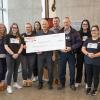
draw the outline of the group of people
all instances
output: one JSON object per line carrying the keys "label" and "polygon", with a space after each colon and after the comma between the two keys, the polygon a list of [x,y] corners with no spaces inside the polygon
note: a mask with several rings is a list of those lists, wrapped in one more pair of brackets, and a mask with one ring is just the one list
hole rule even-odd
{"label": "group of people", "polygon": [[[69,85],[71,89],[75,91],[77,87],[78,88],[81,84],[83,74],[84,76],[84,81],[86,85],[86,94],[91,95],[96,95],[98,90],[99,83],[100,69],[100,38],[99,29],[98,25],[93,25],[90,29],[90,24],[88,20],[86,19],[82,21],[81,26],[79,31],[76,31],[71,25],[71,21],[69,17],[65,17],[63,21],[63,27],[60,26],[60,21],[59,17],[54,17],[53,20],[53,27],[49,29],[49,24],[47,20],[42,18],[41,23],[37,20],[34,24],[34,30],[32,27],[31,23],[26,23],[25,26],[25,32],[21,34],[20,34],[18,25],[15,23],[12,24],[10,28],[8,35],[4,24],[0,24],[0,90],[8,89],[7,90],[8,93],[13,93],[13,89],[11,84],[12,82],[12,76],[13,78],[13,87],[19,89],[23,88],[18,84],[17,80],[18,74],[18,70],[20,63],[22,70],[23,86],[26,87],[32,86],[32,74],[34,77],[33,81],[39,80],[38,81],[38,89],[42,89],[43,87],[43,72],[45,68],[48,72],[48,89],[53,89],[53,85],[54,81],[56,83],[58,87],[57,88],[58,90],[62,90],[65,88],[66,84],[66,68],[68,64],[69,70],[70,81]],[[66,48],[62,50],[51,51],[47,51],[43,52],[43,51],[35,53],[26,53],[26,47],[27,49],[26,42],[27,42],[25,38],[27,37],[31,37],[45,35],[54,34],[58,34],[60,33],[65,33]]]}

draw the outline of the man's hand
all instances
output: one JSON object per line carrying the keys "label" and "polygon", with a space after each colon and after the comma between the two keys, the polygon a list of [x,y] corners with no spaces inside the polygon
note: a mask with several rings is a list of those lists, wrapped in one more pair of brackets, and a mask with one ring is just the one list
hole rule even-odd
{"label": "man's hand", "polygon": [[71,51],[71,47],[65,47],[67,48],[60,51],[66,53],[70,51]]}
{"label": "man's hand", "polygon": [[71,47],[67,47],[67,52],[71,51]]}

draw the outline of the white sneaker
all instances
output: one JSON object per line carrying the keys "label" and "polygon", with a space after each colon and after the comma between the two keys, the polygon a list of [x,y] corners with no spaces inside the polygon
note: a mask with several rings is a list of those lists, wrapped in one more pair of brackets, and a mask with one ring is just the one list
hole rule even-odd
{"label": "white sneaker", "polygon": [[22,87],[17,83],[16,83],[12,86],[17,89],[21,89]]}
{"label": "white sneaker", "polygon": [[75,87],[77,88],[82,84],[79,83],[75,83]]}
{"label": "white sneaker", "polygon": [[13,93],[12,88],[11,86],[7,86],[7,91],[9,94]]}
{"label": "white sneaker", "polygon": [[86,90],[88,87],[88,85],[86,83],[85,86]]}
{"label": "white sneaker", "polygon": [[32,81],[34,82],[38,81],[38,76],[34,77]]}

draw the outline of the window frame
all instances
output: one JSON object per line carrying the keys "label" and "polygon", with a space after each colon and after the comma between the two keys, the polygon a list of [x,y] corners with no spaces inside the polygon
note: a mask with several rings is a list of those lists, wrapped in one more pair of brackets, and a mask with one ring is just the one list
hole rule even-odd
{"label": "window frame", "polygon": [[0,9],[2,16],[1,14],[2,19],[1,17],[1,22],[4,23],[4,11],[6,11],[5,7],[4,9],[4,4],[3,0],[1,0],[1,5]]}

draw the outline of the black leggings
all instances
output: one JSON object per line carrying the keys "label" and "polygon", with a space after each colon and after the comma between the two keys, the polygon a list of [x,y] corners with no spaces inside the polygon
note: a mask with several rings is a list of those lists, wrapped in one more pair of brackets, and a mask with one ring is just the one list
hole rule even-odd
{"label": "black leggings", "polygon": [[[84,54],[81,52],[77,52],[77,57],[76,70],[77,70],[76,73],[76,83],[81,83],[83,74],[83,66],[84,58]],[[85,65],[84,63],[84,80],[86,84],[87,82],[87,78]]]}
{"label": "black leggings", "polygon": [[21,58],[22,72],[23,81],[24,80],[31,79],[34,68],[35,64],[35,59],[36,55],[34,54],[30,55],[28,55],[26,56],[22,55]]}
{"label": "black leggings", "polygon": [[35,77],[38,76],[38,64],[37,59],[37,55],[36,53],[35,62],[34,69],[33,70],[33,74]]}
{"label": "black leggings", "polygon": [[13,81],[16,82],[17,82],[18,73],[18,69],[20,64],[20,56],[16,59],[14,59],[9,55],[8,54],[6,58],[7,62],[7,72],[8,70],[7,77],[7,85],[11,85],[12,75],[13,77]]}
{"label": "black leggings", "polygon": [[99,80],[100,70],[100,66],[95,65],[91,64],[87,64],[84,66],[86,66],[87,80],[88,87],[91,87],[92,85],[93,82],[94,89],[97,89],[99,84]]}
{"label": "black leggings", "polygon": [[3,80],[5,80],[5,78],[7,70],[6,62],[6,58],[0,58],[0,82]]}

